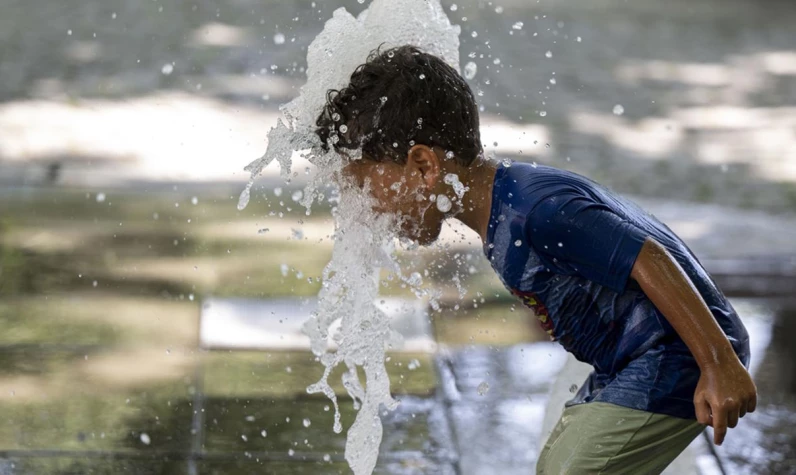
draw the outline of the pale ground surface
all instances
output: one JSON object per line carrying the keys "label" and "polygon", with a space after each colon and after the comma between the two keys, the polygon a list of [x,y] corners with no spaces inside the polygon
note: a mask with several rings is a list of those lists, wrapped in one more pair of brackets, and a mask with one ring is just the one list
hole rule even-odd
{"label": "pale ground surface", "polygon": [[[121,101],[89,100],[79,105],[33,101],[23,101],[0,104],[0,129],[11,133],[0,134],[0,156],[7,158],[0,162],[0,184],[57,185],[82,188],[109,189],[147,183],[245,182],[248,177],[242,168],[265,149],[265,132],[278,116],[277,112],[251,107],[229,105],[216,100],[179,93],[164,93],[151,97]],[[636,198],[645,208],[668,224],[690,244],[699,255],[722,258],[767,254],[793,254],[796,250],[796,214],[781,214],[776,217],[762,211],[744,210],[719,205],[699,204],[641,197]],[[486,149],[515,157],[524,145],[535,140],[545,142],[547,132],[543,126],[515,124],[486,114],[483,121],[484,142],[500,144]],[[297,154],[294,158],[294,186],[305,181],[308,163]],[[278,167],[274,163],[264,171],[263,183],[280,184]],[[790,179],[790,168],[780,167],[781,177]],[[59,163],[58,171],[51,171],[52,163]],[[48,173],[54,173],[52,184],[48,179]],[[796,165],[796,157],[788,163]]]}
{"label": "pale ground surface", "polygon": [[[127,185],[142,181],[226,181],[243,179],[242,167],[265,150],[267,131],[280,115],[275,109],[228,102],[181,92],[159,92],[151,95],[121,100],[84,99],[74,102],[31,100],[14,101],[0,104],[0,126],[5,132],[0,138],[0,170],[5,183],[48,184],[47,169],[56,162],[61,167],[54,181],[59,184],[77,186],[100,186]],[[613,114],[602,116],[578,112],[572,119],[576,126],[593,133],[623,141],[630,147],[646,147],[649,151],[633,150],[640,161],[653,152],[663,158],[688,128],[711,130],[739,129],[770,126],[777,130],[760,134],[759,140],[750,142],[747,146],[781,146],[781,152],[745,154],[743,159],[724,160],[706,147],[705,160],[721,171],[733,163],[747,165],[753,175],[770,180],[796,182],[796,139],[790,132],[796,124],[796,108],[762,109],[724,108],[715,109],[697,108],[678,110],[671,120],[649,120],[634,124]],[[482,118],[482,139],[487,153],[557,163],[562,161],[555,151],[543,145],[551,142],[551,132],[548,126],[511,121],[486,112]],[[296,156],[294,171],[303,172],[308,162]],[[729,139],[716,142],[714,147],[732,147]],[[264,88],[276,80],[263,78]],[[271,167],[266,174],[277,172]]]}

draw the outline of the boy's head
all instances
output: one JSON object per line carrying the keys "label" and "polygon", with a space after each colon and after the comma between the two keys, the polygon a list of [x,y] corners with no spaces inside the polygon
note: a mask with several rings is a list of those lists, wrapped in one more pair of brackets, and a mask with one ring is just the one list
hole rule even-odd
{"label": "boy's head", "polygon": [[411,46],[402,46],[384,51],[375,50],[352,74],[349,85],[339,91],[333,90],[328,92],[326,105],[317,120],[317,132],[326,150],[331,146],[345,156],[348,151],[361,150],[363,159],[349,161],[344,171],[360,186],[367,186],[377,203],[377,211],[394,214],[402,219],[402,234],[425,244],[436,240],[446,213],[444,206],[437,207],[433,198],[442,193],[453,200],[453,190],[442,182],[446,173],[463,173],[481,154],[478,110],[471,90],[462,77],[442,60]]}

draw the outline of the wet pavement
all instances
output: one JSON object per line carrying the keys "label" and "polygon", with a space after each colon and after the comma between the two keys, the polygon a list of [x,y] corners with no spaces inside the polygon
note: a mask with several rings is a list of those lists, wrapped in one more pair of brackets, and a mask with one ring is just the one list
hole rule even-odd
{"label": "wet pavement", "polygon": [[[266,314],[265,325],[273,329],[285,325],[268,313],[291,298],[317,295],[317,283],[307,283],[306,276],[318,276],[332,247],[316,240],[328,233],[324,220],[306,218],[269,199],[257,198],[245,213],[234,213],[235,194],[187,189],[133,195],[109,192],[99,201],[97,192],[33,192],[0,202],[0,411],[0,474],[144,473],[163,474],[206,473],[350,473],[343,460],[344,435],[333,434],[328,400],[308,396],[305,388],[321,377],[321,367],[301,345],[256,349],[202,343],[201,319],[205,303],[239,302]],[[540,445],[551,386],[565,359],[560,348],[545,341],[531,315],[513,302],[474,251],[456,247],[412,253],[401,258],[407,267],[436,269],[428,283],[442,290],[443,312],[431,314],[431,329],[407,325],[407,332],[433,336],[438,353],[392,353],[387,365],[395,395],[402,402],[397,411],[384,414],[385,434],[377,471],[384,474],[457,474],[530,473]],[[789,300],[734,298],[734,303],[757,338],[751,365],[761,394],[758,412],[744,419],[714,456],[705,445],[685,467],[713,475],[718,462],[726,473],[792,473],[796,400],[793,341],[796,336],[794,304]],[[787,239],[765,231],[766,219],[749,211],[716,215],[714,208],[694,206],[681,210],[659,207],[665,218],[707,262],[744,263],[745,242],[758,239],[772,252],[787,250]],[[757,295],[749,278],[735,268],[725,273],[739,281],[734,295]],[[293,221],[303,217],[305,238],[318,244],[291,241]],[[341,405],[344,426],[353,422],[352,403],[345,396]],[[244,318],[245,325],[214,335],[233,339],[255,322]],[[384,294],[396,299],[410,297],[403,288],[387,286]],[[457,271],[467,292],[463,299],[450,281]],[[296,333],[295,321],[275,334],[285,338]],[[789,258],[773,259],[777,273],[791,265]],[[731,218],[755,224],[745,235]],[[261,218],[276,209],[286,212],[285,218]],[[566,385],[557,400],[571,397]],[[776,272],[758,273],[776,282]],[[460,253],[459,263],[451,262],[450,253]],[[770,295],[788,295],[771,286]],[[714,462],[702,470],[706,457]],[[714,217],[701,223],[704,213]]]}
{"label": "wet pavement", "polygon": [[[333,434],[329,400],[305,395],[304,388],[318,376],[317,365],[306,351],[206,351],[190,347],[162,350],[143,340],[119,353],[119,348],[80,342],[80,337],[66,335],[61,341],[37,344],[3,340],[0,409],[0,474],[123,473],[202,473],[221,474],[244,473],[349,473],[343,459],[344,436]],[[477,345],[443,348],[435,357],[392,354],[388,368],[401,404],[396,411],[383,414],[385,433],[377,474],[479,474],[532,473],[551,386],[565,361],[565,354],[556,344],[541,342],[506,346]],[[752,369],[761,394],[759,408],[730,433],[724,446],[715,450],[722,472],[692,471],[696,473],[791,473],[795,462],[796,378],[793,340],[796,318],[793,302],[742,298],[733,302],[747,323],[753,338]],[[341,405],[344,424],[353,421],[353,406],[345,397]]]}

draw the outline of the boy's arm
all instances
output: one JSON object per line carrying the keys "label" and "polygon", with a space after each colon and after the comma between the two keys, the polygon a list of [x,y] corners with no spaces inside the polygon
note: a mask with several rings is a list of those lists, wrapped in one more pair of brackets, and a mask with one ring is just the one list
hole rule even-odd
{"label": "boy's arm", "polygon": [[714,426],[714,442],[720,446],[726,434],[727,427],[735,427],[740,417],[755,410],[757,395],[756,388],[750,376],[737,357],[725,335],[690,279],[677,262],[660,243],[651,238],[647,238],[632,268],[631,276],[673,327],[692,353],[700,368],[701,374],[694,398],[696,414],[700,423]]}

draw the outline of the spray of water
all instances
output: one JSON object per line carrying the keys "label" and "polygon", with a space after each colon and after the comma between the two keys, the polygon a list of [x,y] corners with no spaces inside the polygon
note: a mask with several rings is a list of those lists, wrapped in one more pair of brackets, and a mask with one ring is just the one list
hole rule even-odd
{"label": "spray of water", "polygon": [[[302,327],[312,342],[312,350],[324,367],[323,377],[307,389],[311,393],[323,393],[333,401],[335,409],[334,432],[342,431],[337,399],[328,381],[331,371],[342,363],[347,368],[341,381],[358,411],[354,424],[348,430],[345,457],[356,475],[373,473],[383,432],[378,410],[383,406],[390,410],[398,405],[390,394],[389,378],[385,366],[385,350],[400,345],[400,337],[390,329],[388,318],[374,303],[378,300],[381,268],[390,270],[420,295],[421,276],[402,277],[394,254],[395,226],[389,217],[372,215],[370,197],[358,189],[340,186],[333,214],[335,219],[334,247],[331,260],[324,270],[318,310]],[[343,8],[337,9],[322,31],[309,46],[307,58],[307,81],[299,96],[281,108],[284,118],[268,133],[268,146],[264,156],[245,167],[252,177],[239,198],[238,209],[244,209],[249,201],[252,184],[265,167],[275,160],[280,164],[283,178],[289,180],[293,153],[302,153],[317,169],[301,200],[307,211],[329,183],[338,183],[344,159],[333,151],[324,153],[314,132],[315,119],[324,106],[327,90],[344,88],[356,66],[364,62],[370,52],[380,46],[389,47],[411,44],[440,57],[458,70],[460,28],[451,24],[437,0],[375,0],[356,18]],[[336,352],[329,349],[330,327],[339,319],[341,328],[331,337],[337,347]],[[364,385],[360,373],[364,373]]]}

